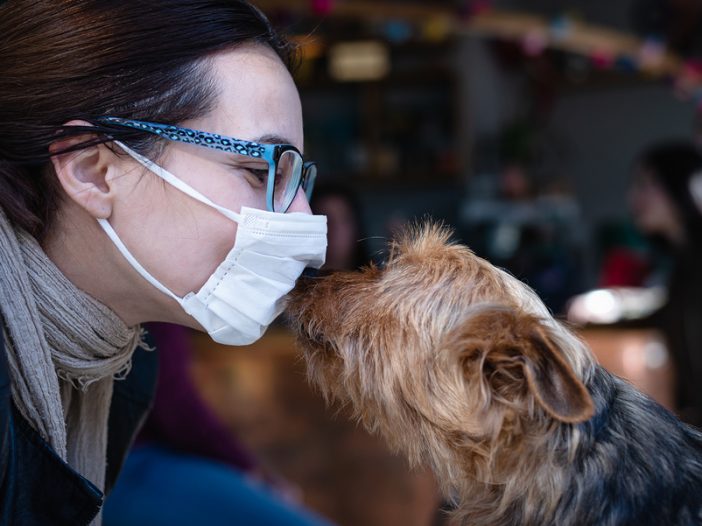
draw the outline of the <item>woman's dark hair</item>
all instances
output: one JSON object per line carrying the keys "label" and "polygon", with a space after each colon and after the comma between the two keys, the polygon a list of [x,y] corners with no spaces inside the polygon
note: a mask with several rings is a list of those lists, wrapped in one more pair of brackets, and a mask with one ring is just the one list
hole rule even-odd
{"label": "woman's dark hair", "polygon": [[690,190],[690,181],[693,176],[702,173],[702,154],[691,142],[683,140],[673,140],[654,144],[645,149],[639,157],[638,162],[659,184],[676,206],[689,241],[696,243],[702,242],[702,212],[697,207]]}
{"label": "woman's dark hair", "polygon": [[[213,106],[217,91],[206,59],[213,54],[246,43],[261,43],[271,47],[290,69],[296,57],[294,50],[275,30],[260,11],[244,0],[10,0],[0,4],[0,206],[12,222],[40,239],[46,234],[60,202],[61,190],[50,163],[49,145],[61,137],[90,135],[92,139],[64,151],[76,150],[115,138],[126,142],[143,153],[152,153],[158,139],[138,131],[100,125],[95,119],[106,115],[173,124],[206,114]],[[95,127],[61,126],[74,118],[94,123]]]}

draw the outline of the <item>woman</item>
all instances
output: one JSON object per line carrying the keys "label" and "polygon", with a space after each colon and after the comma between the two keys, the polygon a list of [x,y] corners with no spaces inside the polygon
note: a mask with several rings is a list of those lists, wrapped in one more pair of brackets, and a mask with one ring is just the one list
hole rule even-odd
{"label": "woman", "polygon": [[311,191],[315,167],[302,161],[303,134],[299,96],[288,70],[293,54],[260,12],[242,0],[166,0],[107,2],[96,0],[10,0],[0,5],[0,296],[5,352],[0,358],[8,380],[0,404],[0,524],[97,524],[104,493],[112,486],[127,447],[146,410],[155,375],[148,359],[131,362],[140,339],[139,323],[162,320],[206,331],[218,342],[245,344],[258,338],[281,309],[280,302],[306,265],[321,266],[327,241],[325,218],[311,215],[304,191]]}
{"label": "woman", "polygon": [[634,221],[644,234],[667,247],[674,257],[674,263],[668,284],[668,298],[666,304],[651,316],[632,325],[654,326],[662,330],[674,359],[677,373],[676,404],[680,418],[694,425],[702,427],[702,316],[702,197],[702,156],[692,144],[684,141],[670,141],[651,146],[641,154],[636,166],[634,182],[630,191],[630,200]]}

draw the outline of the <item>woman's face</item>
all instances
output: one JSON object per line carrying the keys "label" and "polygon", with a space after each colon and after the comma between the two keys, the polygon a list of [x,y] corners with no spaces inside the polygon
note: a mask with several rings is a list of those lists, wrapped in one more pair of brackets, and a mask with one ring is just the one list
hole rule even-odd
{"label": "woman's face", "polygon": [[[162,283],[179,296],[198,291],[234,245],[238,225],[213,209],[189,197],[133,162],[132,177],[123,177],[110,222],[137,260]],[[218,91],[216,106],[204,117],[180,124],[187,127],[253,141],[290,143],[303,152],[302,112],[298,93],[290,74],[275,53],[266,46],[248,45],[214,56],[212,60]],[[155,161],[217,204],[237,212],[244,206],[265,209],[265,186],[243,168],[233,166],[231,154],[192,145],[169,143],[162,158]],[[192,321],[175,302],[162,295],[171,315],[167,320],[192,325]],[[304,193],[299,191],[288,212],[310,212]],[[145,287],[153,287],[142,280]]]}
{"label": "woman's face", "polygon": [[682,226],[676,206],[651,173],[643,167],[639,167],[636,171],[629,195],[629,199],[634,221],[639,229],[646,234],[653,235],[660,235],[675,243],[682,230]]}

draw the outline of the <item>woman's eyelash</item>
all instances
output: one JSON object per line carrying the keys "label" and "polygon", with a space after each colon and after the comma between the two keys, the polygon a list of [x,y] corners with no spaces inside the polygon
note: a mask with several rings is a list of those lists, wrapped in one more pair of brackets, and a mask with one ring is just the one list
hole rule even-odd
{"label": "woman's eyelash", "polygon": [[268,176],[268,170],[265,168],[255,168],[250,166],[235,164],[231,167],[237,170],[243,170],[260,179],[263,180]]}
{"label": "woman's eyelash", "polygon": [[262,180],[266,179],[268,175],[268,170],[264,169],[244,168],[244,169],[248,171],[253,175]]}

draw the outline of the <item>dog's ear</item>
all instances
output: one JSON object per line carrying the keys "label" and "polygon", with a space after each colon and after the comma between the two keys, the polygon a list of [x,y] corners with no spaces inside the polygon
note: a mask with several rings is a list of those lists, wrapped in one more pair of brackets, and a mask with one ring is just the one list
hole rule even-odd
{"label": "dog's ear", "polygon": [[585,386],[577,377],[556,345],[548,327],[538,320],[532,320],[530,329],[522,336],[525,347],[523,368],[529,389],[537,401],[548,414],[557,420],[568,423],[577,423],[587,420],[594,415],[594,405],[591,397]]}
{"label": "dog's ear", "polygon": [[518,400],[525,401],[529,396],[552,418],[565,423],[577,423],[590,419],[594,413],[594,405],[590,394],[565,359],[552,333],[552,328],[534,316],[518,313],[513,307],[490,306],[474,312],[450,337],[447,344],[448,348],[458,350],[463,368],[463,374],[468,383],[480,382],[482,395],[512,405]]}

